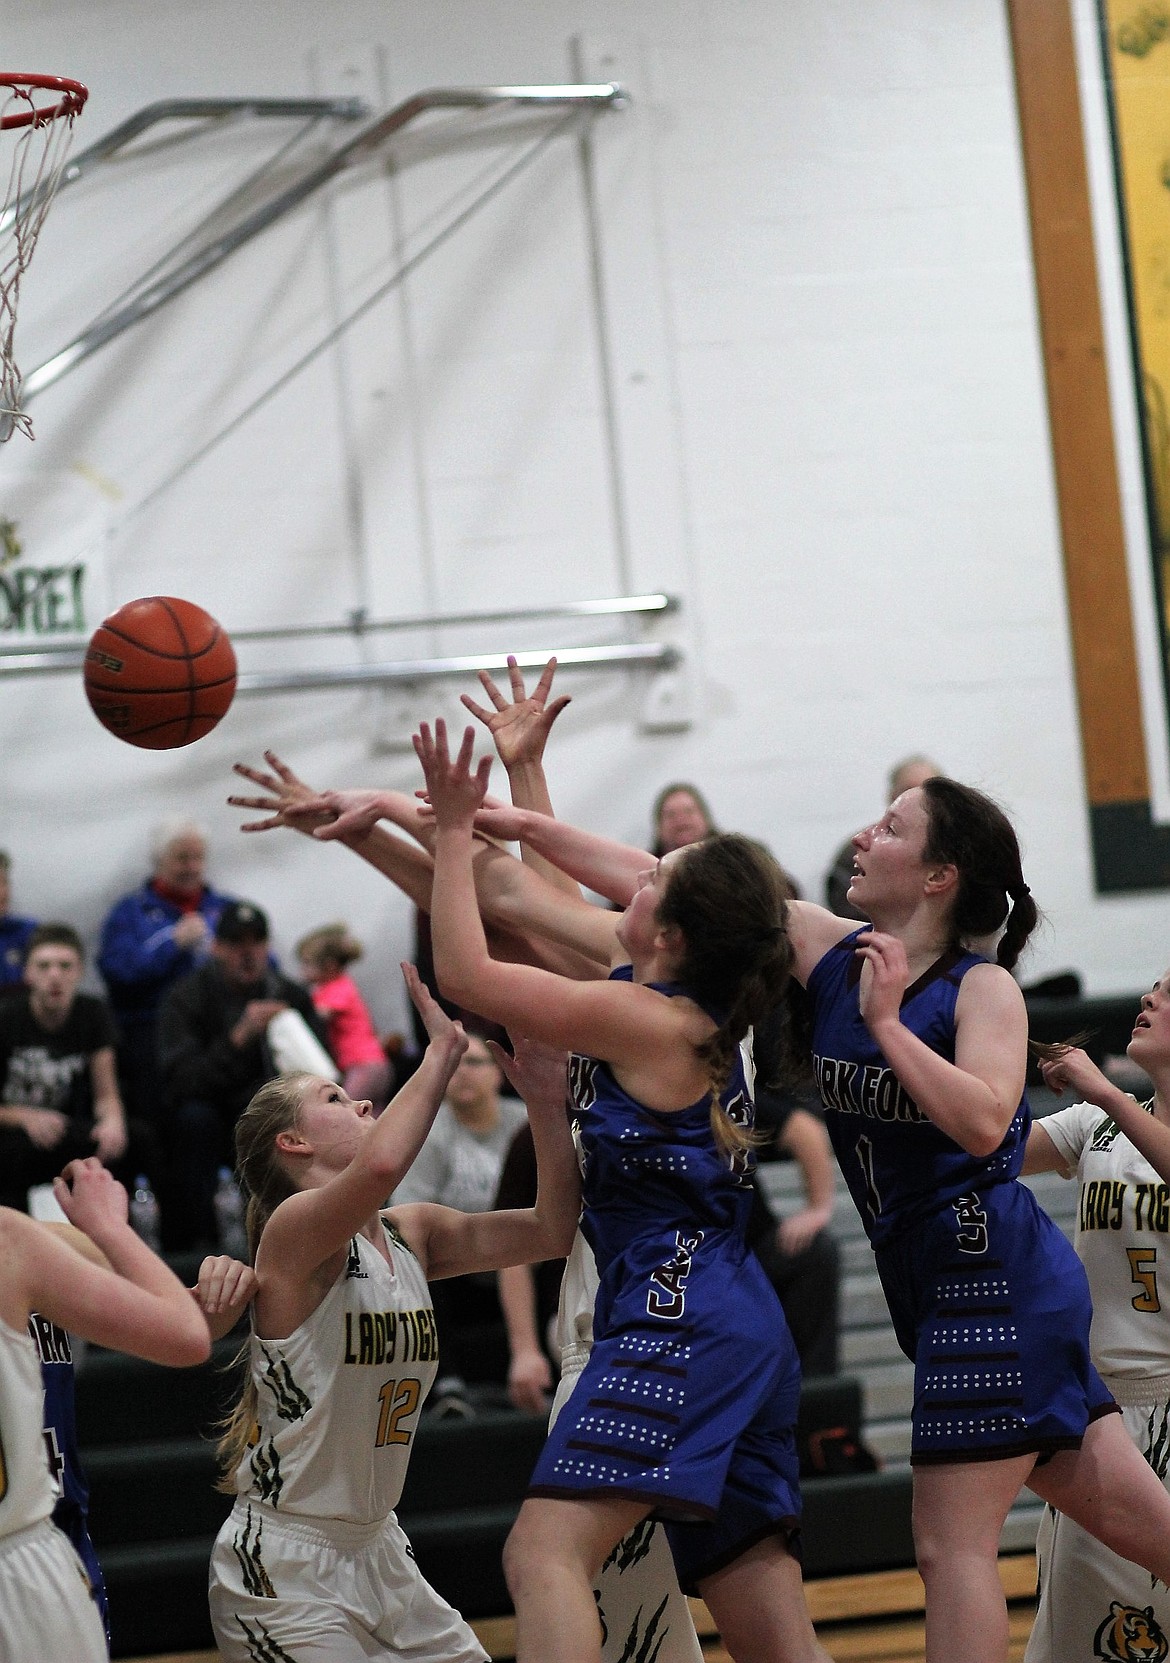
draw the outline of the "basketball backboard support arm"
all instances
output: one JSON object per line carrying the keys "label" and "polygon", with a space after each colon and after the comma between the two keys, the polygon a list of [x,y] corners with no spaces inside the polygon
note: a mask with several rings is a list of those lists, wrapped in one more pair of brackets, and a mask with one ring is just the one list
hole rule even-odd
{"label": "basketball backboard support arm", "polygon": [[[217,235],[122,306],[103,315],[50,358],[24,376],[23,395],[26,403],[104,346],[184,292],[266,228],[282,219],[350,166],[376,152],[419,117],[436,110],[481,110],[507,106],[552,110],[620,107],[627,95],[615,83],[605,84],[432,89],[415,95],[367,125],[327,157],[239,219],[227,232]],[[95,152],[110,155],[110,142],[118,132],[137,125],[150,109],[168,107],[152,105],[77,158],[84,167]],[[261,107],[274,101],[233,100],[242,113],[278,113]],[[303,113],[303,106],[337,102],[325,100],[295,100],[284,113]],[[195,106],[219,101],[173,101],[168,108],[172,113],[177,103]]]}
{"label": "basketball backboard support arm", "polygon": [[[332,98],[190,98],[158,101],[139,110],[92,145],[74,155],[64,164],[57,192],[123,153],[134,140],[156,127],[171,122],[214,124],[257,118],[357,121],[370,114],[368,108],[360,99]],[[6,228],[16,209],[0,211],[0,233]],[[198,130],[192,125],[191,136]]]}

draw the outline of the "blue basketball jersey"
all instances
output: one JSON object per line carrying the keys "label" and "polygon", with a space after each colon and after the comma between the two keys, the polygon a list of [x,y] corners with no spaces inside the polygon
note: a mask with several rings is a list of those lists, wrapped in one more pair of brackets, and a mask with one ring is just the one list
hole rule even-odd
{"label": "blue basketball jersey", "polygon": [[[970,1155],[923,1114],[886,1062],[859,1013],[860,959],[853,950],[859,930],[831,948],[816,965],[807,985],[813,1004],[814,1069],[833,1146],[857,1208],[875,1246],[889,1240],[918,1220],[971,1193],[1015,1179],[1020,1169],[1031,1116],[1024,1095],[998,1149],[988,1158]],[[956,950],[943,956],[906,990],[901,1005],[901,1022],[940,1056],[953,1063],[955,1054],[955,1007],[963,975],[985,959],[973,953]]]}
{"label": "blue basketball jersey", "polygon": [[[680,1580],[688,1588],[772,1531],[789,1537],[798,1527],[800,1500],[794,1429],[799,1393],[799,1363],[778,1299],[745,1240],[751,1203],[750,1157],[728,1158],[711,1132],[709,1094],[677,1113],[655,1111],[629,1096],[603,1061],[574,1056],[570,1070],[571,1091],[585,1160],[583,1232],[594,1252],[600,1279],[594,1314],[592,1352],[535,1468],[530,1494],[565,1498],[622,1498],[644,1502],[665,1521]],[[734,1121],[750,1126],[753,1110],[738,1057],[720,1102]],[[685,990],[666,983],[656,990],[671,997]]]}
{"label": "blue basketball jersey", "polygon": [[43,1424],[48,1464],[59,1493],[53,1512],[53,1521],[73,1544],[90,1578],[94,1595],[108,1633],[108,1613],[104,1581],[97,1555],[88,1533],[88,1487],[80,1462],[76,1434],[74,1372],[69,1333],[35,1311],[29,1317],[29,1330],[38,1349],[44,1392]]}
{"label": "blue basketball jersey", "polygon": [[[684,1110],[660,1113],[635,1100],[621,1087],[606,1062],[576,1054],[570,1061],[570,1094],[584,1154],[582,1229],[594,1253],[603,1284],[608,1267],[639,1238],[698,1228],[745,1238],[752,1196],[750,1156],[729,1159],[716,1145],[711,1131],[709,1093]],[[733,1122],[750,1128],[754,1111],[738,1051],[720,1103]],[[668,997],[685,993],[675,984],[650,984]],[[632,966],[621,966],[611,974],[612,980],[632,980]]]}

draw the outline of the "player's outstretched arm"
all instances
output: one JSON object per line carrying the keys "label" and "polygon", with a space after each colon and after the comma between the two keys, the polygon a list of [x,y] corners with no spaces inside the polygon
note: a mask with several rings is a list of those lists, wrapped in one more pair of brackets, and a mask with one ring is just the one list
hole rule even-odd
{"label": "player's outstretched arm", "polygon": [[[264,1287],[274,1280],[287,1290],[307,1286],[316,1272],[358,1232],[405,1176],[426,1139],[451,1077],[469,1043],[460,1024],[452,1022],[426,989],[412,964],[400,966],[412,999],[426,1027],[430,1041],[421,1064],[375,1122],[346,1168],[321,1186],[302,1190],[280,1203],[267,1223],[256,1257],[256,1270]],[[312,1152],[294,1127],[278,1135],[278,1145],[289,1156]],[[323,1081],[323,1089],[337,1091],[339,1102],[344,1100],[339,1089]]]}
{"label": "player's outstretched arm", "polygon": [[567,1053],[554,1047],[517,1037],[513,1058],[492,1043],[495,1059],[526,1103],[536,1152],[538,1176],[537,1198],[532,1208],[466,1214],[445,1207],[422,1203],[394,1209],[394,1220],[421,1259],[430,1280],[565,1256],[572,1245],[580,1209],[580,1176],[567,1113]]}
{"label": "player's outstretched arm", "polygon": [[1166,1183],[1170,1183],[1170,1127],[1150,1114],[1132,1097],[1112,1084],[1082,1048],[1070,1047],[1054,1058],[1042,1061],[1040,1067],[1046,1084],[1056,1092],[1075,1091],[1085,1100],[1105,1110]]}
{"label": "player's outstretched arm", "polygon": [[[479,671],[479,680],[493,707],[489,710],[465,694],[460,696],[464,707],[489,729],[498,755],[508,775],[511,799],[515,806],[552,816],[553,809],[543,765],[544,750],[554,721],[570,701],[567,695],[548,702],[556,669],[556,657],[549,658],[531,695],[526,694],[524,679],[514,655],[509,655],[507,661],[512,702],[506,700],[487,671]],[[522,858],[554,886],[579,897],[579,889],[573,879],[528,844],[522,844]]]}
{"label": "player's outstretched arm", "polygon": [[[246,823],[240,829],[251,834],[286,827],[310,836],[325,830],[384,875],[424,910],[429,910],[432,861],[425,848],[404,841],[378,824],[389,799],[394,799],[394,823],[418,824],[421,813],[419,806],[399,792],[320,793],[303,781],[272,750],[264,753],[268,769],[264,770],[237,763],[234,771],[262,789],[264,796],[231,795],[227,801],[233,806],[261,812],[264,818]],[[361,812],[355,807],[347,830],[339,823],[345,817],[338,803],[347,798],[363,800]],[[369,802],[376,798],[380,806],[377,812],[369,813]],[[419,842],[425,842],[428,831],[424,830]]]}
{"label": "player's outstretched arm", "polygon": [[573,879],[624,907],[633,896],[639,876],[657,863],[649,852],[626,846],[531,809],[498,805],[485,806],[476,814],[475,829],[502,841],[518,841]]}
{"label": "player's outstretched arm", "polygon": [[57,1199],[70,1221],[95,1244],[111,1268],[107,1269],[81,1255],[45,1226],[9,1209],[0,1209],[0,1315],[14,1327],[23,1328],[31,1310],[96,1343],[170,1366],[194,1366],[210,1355],[210,1337],[205,1320],[181,1282],[138,1237],[129,1224],[127,1194],[95,1158],[72,1162],[54,1185]]}

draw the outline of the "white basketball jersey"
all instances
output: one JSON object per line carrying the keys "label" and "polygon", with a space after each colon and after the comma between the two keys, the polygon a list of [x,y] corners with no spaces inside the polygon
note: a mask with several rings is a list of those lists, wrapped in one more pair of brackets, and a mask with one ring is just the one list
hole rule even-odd
{"label": "white basketball jersey", "polygon": [[1075,1247],[1087,1270],[1093,1305],[1091,1348],[1094,1364],[1105,1377],[1137,1379],[1170,1374],[1170,1189],[1103,1110],[1092,1104],[1082,1102],[1038,1121],[1080,1183]]}
{"label": "white basketball jersey", "polygon": [[438,1359],[437,1332],[427,1283],[419,1263],[390,1224],[384,1221],[390,1264],[362,1234],[351,1239],[346,1267],[321,1304],[291,1336],[280,1341],[251,1336],[250,1364],[258,1398],[258,1436],[236,1472],[236,1493],[262,1501],[282,1512],[363,1523],[384,1519],[398,1505],[421,1407],[435,1377]]}
{"label": "white basketball jersey", "polygon": [[43,1386],[37,1349],[27,1330],[18,1333],[0,1320],[0,1540],[50,1516],[56,1498],[48,1466],[43,1426]]}

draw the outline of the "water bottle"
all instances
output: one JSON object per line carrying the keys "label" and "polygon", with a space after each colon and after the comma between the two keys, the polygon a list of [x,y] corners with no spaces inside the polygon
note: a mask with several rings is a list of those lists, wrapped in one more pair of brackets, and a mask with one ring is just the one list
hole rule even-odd
{"label": "water bottle", "polygon": [[134,1230],[152,1251],[159,1253],[160,1247],[159,1206],[147,1176],[141,1173],[136,1179],[129,1205],[129,1219]]}
{"label": "water bottle", "polygon": [[214,1207],[220,1251],[247,1264],[249,1258],[245,1222],[245,1203],[239,1187],[230,1168],[224,1166],[219,1169],[214,1201]]}

